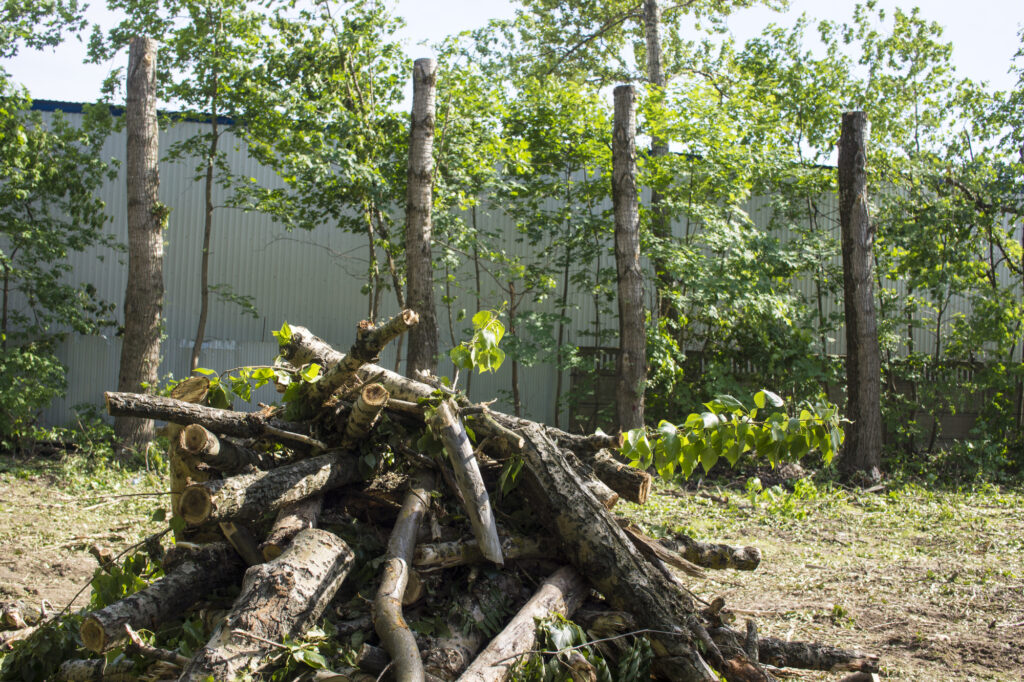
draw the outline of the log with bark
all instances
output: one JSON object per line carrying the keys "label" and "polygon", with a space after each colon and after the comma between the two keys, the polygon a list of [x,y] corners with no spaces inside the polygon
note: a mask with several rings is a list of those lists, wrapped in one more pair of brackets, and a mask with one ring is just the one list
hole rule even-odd
{"label": "log with bark", "polygon": [[182,613],[209,592],[234,583],[242,573],[244,564],[233,548],[225,543],[214,543],[197,548],[193,553],[183,549],[164,559],[165,576],[133,595],[88,615],[82,623],[80,631],[83,643],[90,650],[100,654],[127,636],[123,626],[129,625],[134,629],[155,629],[167,621]]}
{"label": "log with bark", "polygon": [[422,659],[414,637],[402,614],[402,600],[406,589],[415,540],[419,525],[429,505],[430,492],[433,488],[433,476],[421,472],[408,494],[391,536],[380,583],[373,607],[375,628],[394,663],[395,674],[398,679],[409,682],[421,682],[425,679]]}
{"label": "log with bark", "polygon": [[332,533],[318,529],[306,529],[297,535],[287,550],[275,560],[247,569],[242,585],[242,590],[225,620],[215,631],[207,644],[192,660],[179,679],[197,682],[211,678],[218,680],[233,680],[245,671],[257,672],[261,661],[285,638],[294,638],[319,619],[350,570],[354,556],[346,543]]}
{"label": "log with bark", "polygon": [[262,471],[220,480],[212,480],[187,487],[181,497],[181,514],[187,523],[196,525],[209,521],[239,520],[252,521],[267,512],[274,512],[289,504],[341,486],[356,480],[359,474],[356,456],[343,453],[331,453],[303,460],[269,471]]}

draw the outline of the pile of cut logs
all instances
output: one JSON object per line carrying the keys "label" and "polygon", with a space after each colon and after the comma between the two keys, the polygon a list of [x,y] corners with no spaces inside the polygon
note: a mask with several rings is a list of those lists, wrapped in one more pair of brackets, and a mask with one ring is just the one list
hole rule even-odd
{"label": "pile of cut logs", "polygon": [[[418,322],[416,313],[407,310],[384,325],[360,324],[351,350],[345,355],[299,326],[282,340],[277,366],[298,372],[315,364],[323,370],[315,382],[303,382],[286,407],[245,413],[204,406],[209,382],[199,377],[179,383],[171,397],[107,392],[109,414],[167,421],[170,439],[172,511],[188,525],[162,560],[165,576],[123,600],[88,615],[80,629],[84,645],[98,654],[119,646],[158,660],[163,673],[189,681],[266,675],[283,661],[280,652],[320,622],[332,637],[356,643],[345,669],[307,673],[304,679],[505,680],[535,647],[535,619],[560,614],[606,636],[634,632],[649,639],[653,653],[652,677],[670,680],[772,680],[779,667],[853,672],[867,680],[878,670],[876,656],[759,636],[752,621],[739,632],[721,597],[707,603],[687,589],[684,576],[701,576],[705,569],[754,569],[760,561],[759,551],[678,538],[672,545],[652,539],[612,511],[620,497],[643,505],[651,491],[651,476],[617,461],[615,436],[576,435],[474,404],[427,374],[409,378],[375,364],[382,347]],[[191,658],[145,645],[134,634],[138,630],[160,631],[210,602],[210,593],[241,584],[231,609],[214,623],[208,642]],[[564,656],[575,680],[595,679],[582,657]],[[66,662],[64,676],[74,680],[77,668],[105,665],[99,660]]]}

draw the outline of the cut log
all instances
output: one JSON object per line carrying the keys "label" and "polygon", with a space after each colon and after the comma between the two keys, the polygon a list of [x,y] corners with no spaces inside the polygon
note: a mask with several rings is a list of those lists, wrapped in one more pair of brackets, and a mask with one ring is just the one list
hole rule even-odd
{"label": "cut log", "polygon": [[373,616],[375,628],[392,660],[396,679],[406,682],[423,682],[425,678],[423,665],[415,639],[402,614],[402,600],[406,587],[419,524],[429,506],[430,493],[433,488],[433,476],[422,471],[416,478],[406,498],[389,540],[381,581],[373,605]]}
{"label": "cut log", "polygon": [[236,582],[244,569],[243,561],[227,543],[212,543],[192,552],[178,551],[176,556],[169,553],[165,576],[140,591],[89,615],[83,620],[80,630],[83,644],[92,651],[102,653],[126,636],[124,625],[129,625],[134,629],[154,630],[163,623],[179,615],[209,592]]}
{"label": "cut log", "polygon": [[294,441],[322,449],[327,449],[324,445],[309,436],[308,425],[281,421],[255,413],[244,413],[192,404],[166,397],[132,393],[105,392],[104,397],[108,413],[112,416],[135,416],[166,421],[183,426],[198,424],[215,433],[242,438],[253,438],[269,435],[279,439]]}
{"label": "cut log", "polygon": [[499,634],[491,641],[459,678],[459,682],[496,682],[506,679],[511,669],[521,662],[521,657],[533,650],[535,642],[536,620],[555,614],[570,617],[582,603],[589,591],[586,581],[573,568],[563,567],[547,578],[534,595]]}
{"label": "cut log", "polygon": [[499,565],[503,563],[500,542],[491,504],[468,435],[457,414],[457,409],[452,400],[445,400],[439,405],[432,421],[432,426],[442,443],[454,470],[458,487],[467,508],[467,512],[473,532],[485,557]]}
{"label": "cut log", "polygon": [[210,521],[242,520],[253,521],[265,513],[277,511],[289,504],[344,485],[358,478],[358,462],[356,456],[339,453],[331,453],[303,460],[269,471],[264,471],[188,486],[181,496],[181,514],[187,523],[195,525]]}
{"label": "cut log", "polygon": [[857,651],[850,651],[818,644],[801,642],[789,642],[769,637],[760,637],[757,642],[760,661],[778,667],[789,667],[820,671],[877,673],[880,669],[878,656]]}
{"label": "cut log", "polygon": [[318,620],[348,573],[355,556],[345,542],[328,531],[317,529],[306,529],[297,535],[287,550],[275,560],[248,568],[242,583],[242,589],[229,614],[214,632],[206,646],[198,652],[181,676],[182,681],[219,680],[233,680],[246,671],[257,672],[259,663],[283,639],[296,637]]}
{"label": "cut log", "polygon": [[650,495],[653,483],[653,477],[647,472],[618,461],[609,450],[603,449],[590,455],[576,451],[580,459],[592,467],[596,476],[626,500],[642,505],[646,503]]}
{"label": "cut log", "polygon": [[389,395],[386,389],[379,383],[372,383],[363,387],[349,414],[344,430],[344,435],[341,442],[342,449],[351,449],[368,436],[375,425],[381,412],[388,402]]}
{"label": "cut log", "polygon": [[651,635],[655,654],[663,658],[660,664],[670,678],[683,681],[716,679],[696,649],[698,638],[701,634],[695,618],[696,607],[692,597],[645,560],[609,512],[592,496],[585,493],[578,475],[561,454],[558,447],[539,425],[528,424],[519,429],[527,442],[523,452],[526,464],[539,485],[525,489],[543,491],[543,499],[536,493],[531,494],[535,510],[556,536],[566,557],[609,602],[614,608],[631,612],[642,627],[661,632],[677,632],[679,636]]}
{"label": "cut log", "polygon": [[356,342],[352,345],[348,354],[330,366],[324,365],[325,370],[319,381],[309,387],[310,397],[321,402],[338,390],[350,385],[357,378],[357,374],[364,365],[377,362],[379,354],[386,344],[419,323],[419,315],[408,308],[383,325],[374,327],[369,321],[364,320],[358,325]]}
{"label": "cut log", "polygon": [[191,424],[182,431],[177,442],[179,449],[199,462],[224,473],[234,473],[246,470],[250,467],[265,470],[273,468],[278,464],[270,453],[262,452],[240,446],[225,438],[220,438],[199,424]]}
{"label": "cut log", "polygon": [[259,548],[264,559],[268,561],[280,556],[292,538],[304,529],[315,527],[318,518],[322,509],[323,501],[323,495],[315,495],[308,498],[294,502],[281,508],[270,532]]}
{"label": "cut log", "polygon": [[[214,477],[209,470],[200,468],[197,460],[181,448],[182,425],[170,423],[163,429],[169,441],[168,462],[168,475],[172,512],[173,516],[180,516],[180,496],[188,484],[209,480]],[[204,377],[191,377],[177,384],[172,391],[172,398],[188,404],[198,404],[207,396],[210,381]],[[184,533],[188,539],[195,539],[196,535],[202,534],[205,539],[216,539],[212,537],[207,537],[207,531],[193,531]]]}
{"label": "cut log", "polygon": [[748,546],[744,547],[738,547],[717,543],[711,543],[699,541],[685,534],[679,533],[670,538],[662,538],[659,543],[679,553],[683,558],[701,567],[712,569],[756,570],[761,561],[761,554],[758,548]]}
{"label": "cut log", "polygon": [[[484,562],[485,558],[476,540],[430,543],[417,545],[412,564],[422,572],[444,569],[456,566]],[[534,538],[519,536],[505,536],[501,541],[502,553],[505,559],[547,559],[556,558],[558,550],[553,540],[548,537]]]}

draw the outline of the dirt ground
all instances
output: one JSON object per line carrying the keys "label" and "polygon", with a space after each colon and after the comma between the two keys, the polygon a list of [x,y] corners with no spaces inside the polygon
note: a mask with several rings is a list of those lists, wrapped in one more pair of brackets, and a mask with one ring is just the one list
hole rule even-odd
{"label": "dirt ground", "polygon": [[157,492],[155,478],[141,473],[101,472],[79,477],[76,472],[45,465],[41,467],[20,467],[0,472],[0,602],[22,601],[34,612],[46,601],[46,610],[60,609],[69,604],[78,609],[87,605],[90,592],[89,583],[98,564],[88,550],[93,543],[105,546],[118,553],[165,525],[149,521],[153,508],[164,504],[165,497]]}
{"label": "dirt ground", "polygon": [[[644,508],[624,504],[622,508],[655,536],[684,532],[705,539],[759,547],[764,557],[760,568],[752,573],[710,571],[707,580],[685,579],[702,600],[721,595],[740,618],[754,618],[762,634],[793,640],[813,641],[879,654],[883,678],[897,680],[1024,680],[1024,494],[988,487],[972,492],[932,492],[911,486],[869,494],[798,484],[796,491],[781,488],[759,493],[713,487],[687,492],[661,487]],[[166,501],[156,476],[121,471],[77,476],[73,471],[0,467],[0,601],[21,600],[35,608],[45,601],[53,608],[86,606],[95,563],[87,548],[96,542],[119,552],[166,524],[148,520]],[[798,671],[793,679],[838,681],[843,675]]]}
{"label": "dirt ground", "polygon": [[[1024,499],[1020,494],[988,489],[978,493],[935,493],[913,488],[871,494],[806,492],[752,497],[736,491],[709,490],[706,497],[699,494],[668,495],[664,489],[645,510],[634,510],[652,533],[681,531],[736,545],[753,545],[762,549],[762,565],[753,573],[715,572],[692,587],[704,600],[720,594],[742,619],[753,618],[762,634],[795,641],[812,641],[879,654],[882,678],[897,680],[1024,680]],[[842,675],[800,672],[798,679],[839,679]]]}

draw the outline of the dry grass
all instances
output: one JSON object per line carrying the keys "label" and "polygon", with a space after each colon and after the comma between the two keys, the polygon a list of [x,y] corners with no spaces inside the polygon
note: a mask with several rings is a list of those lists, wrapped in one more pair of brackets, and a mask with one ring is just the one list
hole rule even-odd
{"label": "dry grass", "polygon": [[[764,491],[712,490],[718,501],[690,492],[679,494],[663,487],[645,508],[632,507],[631,513],[655,535],[682,531],[699,538],[760,547],[764,557],[760,568],[752,573],[718,572],[692,586],[696,594],[706,600],[721,594],[732,608],[751,611],[762,634],[793,640],[812,641],[879,654],[884,678],[899,680],[1024,680],[1024,555],[1024,494],[983,485],[973,491],[933,492],[911,485],[874,494],[844,490],[804,479],[789,487]],[[801,673],[800,679],[838,679],[840,675]]]}

